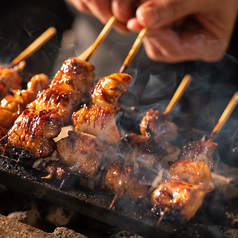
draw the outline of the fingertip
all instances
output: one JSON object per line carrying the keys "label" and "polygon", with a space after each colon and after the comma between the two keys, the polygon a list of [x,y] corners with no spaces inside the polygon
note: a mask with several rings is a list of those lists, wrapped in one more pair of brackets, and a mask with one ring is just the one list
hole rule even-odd
{"label": "fingertip", "polygon": [[157,25],[159,20],[159,16],[157,11],[155,7],[153,2],[151,1],[149,1],[139,6],[136,12],[136,16],[138,20],[139,23],[143,26],[148,28],[152,28],[156,26]]}
{"label": "fingertip", "polygon": [[127,23],[127,28],[132,31],[136,32],[140,32],[143,28],[144,27],[140,25],[136,18],[134,18],[130,19]]}

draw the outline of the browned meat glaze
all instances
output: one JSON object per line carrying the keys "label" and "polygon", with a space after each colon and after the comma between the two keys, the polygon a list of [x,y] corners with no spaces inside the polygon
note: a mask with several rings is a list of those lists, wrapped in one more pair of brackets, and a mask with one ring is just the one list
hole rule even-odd
{"label": "browned meat glaze", "polygon": [[6,129],[10,129],[16,119],[22,112],[26,107],[26,105],[33,101],[35,99],[38,92],[41,91],[49,86],[49,80],[47,76],[43,74],[39,74],[32,77],[32,79],[28,82],[26,90],[13,90],[12,93],[6,96],[1,100],[0,115],[0,125],[6,128]]}
{"label": "browned meat glaze", "polygon": [[83,94],[89,94],[90,89],[93,85],[95,75],[94,72],[95,67],[87,61],[83,61],[75,57],[74,57],[67,59],[63,64],[61,68],[56,74],[51,84],[51,85],[66,84],[72,85],[74,87]]}
{"label": "browned meat glaze", "polygon": [[192,161],[201,162],[203,161],[206,162],[210,169],[213,170],[214,169],[214,165],[212,155],[215,150],[217,146],[217,143],[210,141],[202,140],[199,140],[195,141],[189,142],[183,146],[178,157],[179,160],[188,160]]}
{"label": "browned meat glaze", "polygon": [[168,117],[168,115],[165,115],[163,112],[151,110],[147,111],[140,124],[140,131],[143,136],[151,136],[157,139],[159,139],[165,141],[170,141],[176,139],[177,135],[177,127]]}
{"label": "browned meat glaze", "polygon": [[62,125],[62,117],[54,110],[43,110],[39,112],[38,111],[26,109],[17,119],[14,124],[12,128],[8,131],[7,135],[3,137],[0,141],[1,149],[5,155],[11,157],[20,159],[23,158],[30,159],[34,159],[46,157],[52,154],[55,148],[55,143],[53,139],[55,137],[60,133]]}
{"label": "browned meat glaze", "polygon": [[72,117],[73,125],[75,129],[75,131],[83,132],[94,135],[95,136],[99,138],[99,139],[108,143],[116,143],[120,141],[120,135],[118,131],[114,117],[115,116],[115,112],[112,108],[105,106],[88,106],[90,107],[85,107],[81,108],[78,112],[73,113]]}
{"label": "browned meat glaze", "polygon": [[90,179],[94,178],[97,174],[101,166],[104,148],[98,139],[94,136],[86,133],[78,132],[70,132],[68,137],[64,138],[60,140],[56,143],[57,147],[58,154],[60,159],[60,163],[68,167],[70,171],[83,177]]}
{"label": "browned meat glaze", "polygon": [[104,147],[100,142],[95,136],[84,133],[69,131],[69,136],[58,141],[56,144],[59,157],[59,161],[55,162],[49,162],[46,166],[46,171],[50,174],[44,178],[48,179],[56,176],[56,178],[61,179],[65,173],[75,174],[81,177],[89,179],[93,179],[98,173],[101,167],[103,155]]}
{"label": "browned meat glaze", "polygon": [[201,206],[206,193],[202,185],[194,185],[187,182],[171,179],[168,181],[162,182],[157,188],[152,191],[150,198],[150,202],[153,207],[154,212],[158,209],[170,209],[174,210],[183,217],[188,220],[193,217]]}
{"label": "browned meat glaze", "polygon": [[42,92],[37,95],[37,99],[30,104],[28,106],[29,109],[33,109],[38,111],[45,110],[53,109],[55,110],[63,117],[64,125],[68,125],[71,119],[71,116],[73,112],[77,109],[81,101],[82,96],[80,92],[75,90],[71,85],[63,84],[59,84],[61,85],[54,85],[54,86],[42,91]]}
{"label": "browned meat glaze", "polygon": [[23,80],[22,79],[14,68],[10,68],[2,66],[0,66],[0,99],[4,98],[11,90],[16,89],[21,89],[21,84]]}
{"label": "browned meat glaze", "polygon": [[132,162],[135,162],[141,168],[151,168],[157,163],[166,155],[168,154],[165,143],[162,142],[151,137],[146,137],[133,133],[131,133],[127,135],[122,139],[121,148],[121,152],[124,157],[128,160]]}
{"label": "browned meat glaze", "polygon": [[92,90],[91,95],[92,101],[94,105],[101,106],[107,106],[118,110],[119,106],[118,100],[122,95],[127,93],[128,86],[131,82],[133,77],[129,75],[124,73],[115,73],[108,76],[100,78],[99,80]]}
{"label": "browned meat glaze", "polygon": [[134,164],[129,162],[126,162],[122,160],[116,160],[116,161],[107,165],[102,172],[101,177],[101,188],[110,192],[111,193],[116,195],[111,206],[111,208],[113,204],[118,197],[125,196],[137,200],[146,197],[148,194],[148,187],[145,180],[141,175],[134,171]]}
{"label": "browned meat glaze", "polygon": [[79,60],[78,58],[70,58],[66,60],[61,68],[56,74],[49,88],[43,91],[37,95],[37,99],[32,103],[29,106],[30,109],[34,109],[38,111],[51,109],[55,109],[63,118],[65,126],[69,124],[71,120],[71,116],[74,111],[77,110],[79,105],[82,101],[83,96],[87,91],[92,86],[94,78],[94,66],[87,62]]}
{"label": "browned meat glaze", "polygon": [[206,193],[207,193],[211,192],[214,188],[212,177],[210,170],[208,166],[205,162],[195,162],[187,160],[178,160],[169,168],[168,172],[165,176],[166,179],[171,179],[183,181],[187,182],[194,185],[202,185]]}

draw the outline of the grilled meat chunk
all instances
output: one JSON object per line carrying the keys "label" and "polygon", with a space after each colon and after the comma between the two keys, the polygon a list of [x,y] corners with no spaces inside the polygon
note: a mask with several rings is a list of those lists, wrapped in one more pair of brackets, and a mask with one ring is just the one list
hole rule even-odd
{"label": "grilled meat chunk", "polygon": [[7,135],[3,137],[0,141],[1,149],[5,155],[11,157],[19,159],[24,158],[32,159],[36,159],[42,157],[46,157],[52,154],[55,149],[55,143],[53,139],[60,133],[62,125],[62,117],[54,110],[44,110],[39,112],[34,110],[30,110],[26,109],[17,119],[14,124],[12,128],[8,131]]}
{"label": "grilled meat chunk", "polygon": [[8,129],[12,126],[15,120],[22,112],[26,107],[26,105],[33,101],[35,99],[38,92],[41,91],[49,86],[49,80],[47,76],[43,74],[38,74],[40,75],[36,75],[28,82],[26,90],[13,90],[12,93],[6,96],[1,100],[0,115],[0,124]]}
{"label": "grilled meat chunk", "polygon": [[[56,143],[57,147],[58,154],[60,159],[58,163],[65,167],[72,173],[79,175],[85,178],[92,179],[97,175],[101,166],[103,155],[104,147],[100,142],[95,136],[80,132],[73,132],[69,132],[69,136],[60,140]],[[54,173],[58,171],[55,169]],[[58,165],[57,168],[61,168]]]}
{"label": "grilled meat chunk", "polygon": [[151,137],[146,137],[133,133],[131,133],[127,135],[122,139],[121,148],[121,152],[124,157],[128,160],[132,162],[134,162],[138,164],[140,168],[151,168],[157,163],[166,155],[167,155],[167,151],[165,143],[162,142]]}
{"label": "grilled meat chunk", "polygon": [[174,140],[177,136],[177,127],[168,117],[168,116],[159,111],[155,111],[152,109],[148,111],[147,111],[140,124],[140,131],[143,136],[151,136],[157,139],[159,139],[165,141],[169,141]]}
{"label": "grilled meat chunk", "polygon": [[184,181],[194,185],[202,185],[206,193],[207,193],[211,192],[214,188],[212,177],[210,170],[208,166],[205,162],[195,162],[187,160],[178,160],[171,166],[170,167],[168,171],[168,174],[166,174],[166,179],[171,179]]}
{"label": "grilled meat chunk", "polygon": [[110,192],[111,193],[116,195],[112,204],[111,203],[111,208],[114,202],[117,197],[125,196],[134,199],[140,199],[146,197],[148,194],[148,187],[145,180],[141,175],[134,171],[134,164],[129,162],[126,162],[122,160],[116,160],[115,162],[111,163],[108,164],[104,169],[101,176],[101,188]]}
{"label": "grilled meat chunk", "polygon": [[58,84],[50,85],[50,88],[47,89],[38,94],[36,100],[34,101],[30,104],[28,106],[29,109],[33,109],[38,111],[45,110],[53,109],[55,110],[63,117],[64,125],[68,125],[70,122],[72,113],[76,110],[81,101],[82,96],[81,93],[71,86],[71,85],[63,83]]}
{"label": "grilled meat chunk", "polygon": [[115,116],[115,112],[112,108],[105,106],[88,106],[90,107],[85,107],[74,113],[72,117],[73,125],[75,129],[75,131],[85,132],[86,133],[91,134],[99,138],[99,139],[108,143],[116,143],[120,141],[120,135],[117,128],[114,117]]}
{"label": "grilled meat chunk", "polygon": [[81,60],[76,57],[72,57],[72,58],[67,59],[63,64],[61,68],[56,74],[51,84],[53,85],[56,84],[67,84],[71,85],[76,88],[77,91],[79,91],[83,94],[89,94],[90,89],[93,85],[95,75],[94,72],[94,66],[88,62],[84,61]]}
{"label": "grilled meat chunk", "polygon": [[171,179],[168,181],[162,182],[157,188],[153,190],[150,196],[150,202],[154,210],[161,209],[170,209],[174,210],[183,217],[188,220],[194,216],[197,211],[201,206],[206,193],[202,185],[193,185],[187,182]]}
{"label": "grilled meat chunk", "polygon": [[65,126],[69,124],[71,120],[72,113],[78,109],[78,107],[82,100],[82,98],[89,90],[93,83],[94,77],[94,66],[87,62],[79,60],[78,58],[70,58],[65,61],[61,68],[57,73],[51,83],[49,88],[43,91],[37,95],[37,99],[32,103],[29,106],[30,109],[34,109],[38,111],[51,109],[55,109],[63,118]]}
{"label": "grilled meat chunk", "polygon": [[215,150],[217,146],[217,143],[210,141],[202,140],[199,140],[195,141],[189,142],[183,146],[178,157],[180,161],[181,160],[187,160],[199,162],[199,161],[202,162],[202,161],[206,162],[210,169],[212,170],[214,169],[214,165],[212,155]]}
{"label": "grilled meat chunk", "polygon": [[11,68],[3,67],[4,66],[0,67],[0,99],[4,98],[12,89],[21,89],[21,84],[23,80],[22,79],[19,75],[15,69]]}
{"label": "grilled meat chunk", "polygon": [[92,101],[94,105],[101,106],[106,106],[110,107],[114,109],[117,109],[119,105],[118,102],[119,97],[121,97],[121,95],[126,94],[128,86],[131,82],[133,78],[129,75],[124,73],[116,73],[109,75],[110,76],[100,78],[99,80],[93,89],[91,95]]}

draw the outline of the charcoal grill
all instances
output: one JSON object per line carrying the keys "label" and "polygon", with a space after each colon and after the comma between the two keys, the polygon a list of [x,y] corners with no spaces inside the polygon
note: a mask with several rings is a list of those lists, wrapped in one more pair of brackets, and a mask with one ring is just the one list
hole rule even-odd
{"label": "charcoal grill", "polygon": [[[108,224],[125,230],[132,231],[147,237],[226,237],[236,237],[238,234],[237,226],[231,225],[231,221],[226,217],[225,213],[230,210],[235,211],[234,204],[230,201],[223,200],[215,191],[206,198],[203,206],[198,212],[195,217],[188,222],[183,221],[176,217],[170,216],[166,218],[158,225],[158,217],[151,212],[145,200],[137,204],[132,201],[118,200],[114,209],[110,211],[109,206],[113,197],[109,194],[103,191],[93,190],[83,186],[76,184],[68,189],[64,188],[60,190],[59,184],[46,182],[40,178],[45,175],[42,171],[33,168],[29,166],[8,158],[0,157],[0,172],[1,184],[20,191],[38,199],[46,200],[58,205],[65,207],[81,214],[98,220]],[[211,201],[220,203],[214,211],[211,207]]]}

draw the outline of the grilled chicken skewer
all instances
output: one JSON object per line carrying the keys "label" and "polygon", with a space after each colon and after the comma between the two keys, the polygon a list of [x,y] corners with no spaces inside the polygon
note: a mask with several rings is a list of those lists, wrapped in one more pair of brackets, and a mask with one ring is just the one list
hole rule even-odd
{"label": "grilled chicken skewer", "polygon": [[44,44],[55,35],[56,31],[56,29],[52,27],[47,30],[40,36],[29,46],[19,55],[7,66],[1,66],[0,69],[0,99],[4,98],[7,94],[8,95],[11,90],[20,90],[22,81],[23,81],[21,77],[18,73],[23,70],[25,66],[25,62],[22,60],[24,60],[31,55],[36,51]]}
{"label": "grilled chicken skewer", "polygon": [[88,90],[92,86],[94,78],[94,66],[89,63],[85,61],[80,60],[77,58],[68,58],[63,64],[60,70],[56,74],[48,89],[44,90],[37,95],[37,99],[29,105],[29,108],[39,111],[43,110],[54,109],[62,116],[64,121],[64,125],[69,125],[73,111],[77,110],[79,106],[82,101],[82,98],[86,95]]}
{"label": "grilled chicken skewer", "polygon": [[152,169],[156,164],[160,162],[161,159],[169,153],[171,153],[170,148],[168,148],[169,145],[161,141],[155,139],[151,137],[146,137],[133,133],[131,133],[127,135],[120,141],[122,141],[120,145],[121,150],[120,151],[122,155],[125,159],[134,163],[136,164],[134,165],[138,167],[141,169]]}
{"label": "grilled chicken skewer", "polygon": [[217,144],[211,141],[214,134],[220,129],[234,109],[238,101],[238,93],[235,93],[230,102],[227,106],[214,128],[208,141],[203,140],[199,141],[190,142],[183,147],[179,155],[179,160],[174,163],[169,169],[167,175],[165,176],[168,180],[162,183],[152,191],[150,198],[151,204],[155,210],[159,208],[168,210],[171,209],[175,210],[186,219],[192,218],[200,207],[206,194],[210,192],[214,189],[211,172],[210,170],[213,169],[213,165],[212,154],[216,148]]}
{"label": "grilled chicken skewer", "polygon": [[194,161],[202,161],[206,162],[211,170],[215,169],[214,168],[214,165],[212,157],[212,155],[215,150],[217,146],[217,143],[213,142],[212,140],[214,136],[215,135],[219,132],[226,121],[227,120],[234,109],[238,102],[238,92],[236,92],[230,101],[219,119],[210,136],[208,140],[203,139],[190,142],[189,142],[183,146],[180,152],[178,159],[182,160],[182,159]]}
{"label": "grilled chicken skewer", "polygon": [[5,155],[11,156],[19,159],[25,155],[33,160],[41,157],[45,157],[53,153],[56,147],[53,140],[60,132],[63,125],[67,124],[75,107],[79,104],[83,94],[76,88],[82,87],[86,91],[86,85],[93,82],[94,72],[93,74],[94,66],[88,63],[75,58],[71,58],[66,60],[62,67],[58,72],[50,85],[50,87],[37,94],[37,99],[28,105],[26,110],[18,117],[13,126],[6,135],[1,139],[2,150]]}
{"label": "grilled chicken skewer", "polygon": [[56,144],[59,157],[59,161],[51,161],[47,163],[45,169],[48,173],[47,177],[43,177],[43,179],[50,179],[55,176],[58,179],[62,179],[67,174],[75,174],[80,177],[88,179],[93,179],[98,173],[101,166],[104,148],[101,143],[95,136],[80,132],[73,132],[69,132],[69,136],[58,141]]}
{"label": "grilled chicken skewer", "polygon": [[170,102],[164,112],[156,111],[152,110],[152,109],[147,112],[143,118],[140,124],[140,131],[143,136],[151,136],[158,139],[168,141],[174,140],[177,136],[177,126],[169,119],[169,115],[175,105],[179,100],[183,94],[190,83],[192,79],[190,75],[186,75],[183,79],[176,91]]}
{"label": "grilled chicken skewer", "polygon": [[115,195],[115,196],[109,208],[111,209],[118,198],[122,196],[128,197],[136,200],[141,199],[147,196],[148,194],[148,187],[145,180],[141,175],[134,171],[134,164],[129,162],[126,162],[122,160],[116,160],[116,161],[107,165],[102,172],[101,179],[101,189],[106,190]]}
{"label": "grilled chicken skewer", "polygon": [[39,74],[41,75],[36,75],[28,82],[26,90],[13,90],[11,94],[7,95],[6,97],[1,100],[0,111],[0,123],[1,127],[7,129],[3,130],[0,134],[1,137],[6,134],[7,130],[11,128],[11,127],[16,119],[23,111],[26,107],[26,105],[33,101],[35,99],[38,92],[41,91],[49,86],[49,80],[47,76],[43,74]]}
{"label": "grilled chicken skewer", "polygon": [[127,93],[128,85],[132,82],[132,78],[130,75],[123,73],[115,73],[108,76],[100,78],[96,85],[94,87],[91,93],[91,95],[92,103],[97,106],[107,106],[117,110],[120,108],[118,101],[119,98],[123,95]]}
{"label": "grilled chicken skewer", "polygon": [[11,158],[21,159],[28,160],[33,160],[46,157],[52,154],[55,148],[55,143],[53,139],[60,133],[62,125],[62,117],[54,110],[43,110],[39,112],[34,110],[30,110],[26,109],[16,120],[12,128],[8,131],[7,135],[3,137],[0,141],[2,153],[7,156]]}
{"label": "grilled chicken skewer", "polygon": [[161,184],[151,193],[150,200],[151,205],[153,206],[152,211],[156,211],[158,209],[164,209],[169,210],[171,209],[175,211],[184,218],[188,220],[193,217],[201,206],[206,193],[202,185],[194,185],[183,181],[171,179],[169,181],[161,182]]}
{"label": "grilled chicken skewer", "polygon": [[115,117],[115,112],[111,107],[103,106],[90,106],[88,107],[84,107],[78,111],[74,113],[73,114],[72,119],[74,128],[76,132],[84,132],[95,136],[98,138],[102,141],[113,144],[119,142],[121,137],[118,131],[114,117]]}

